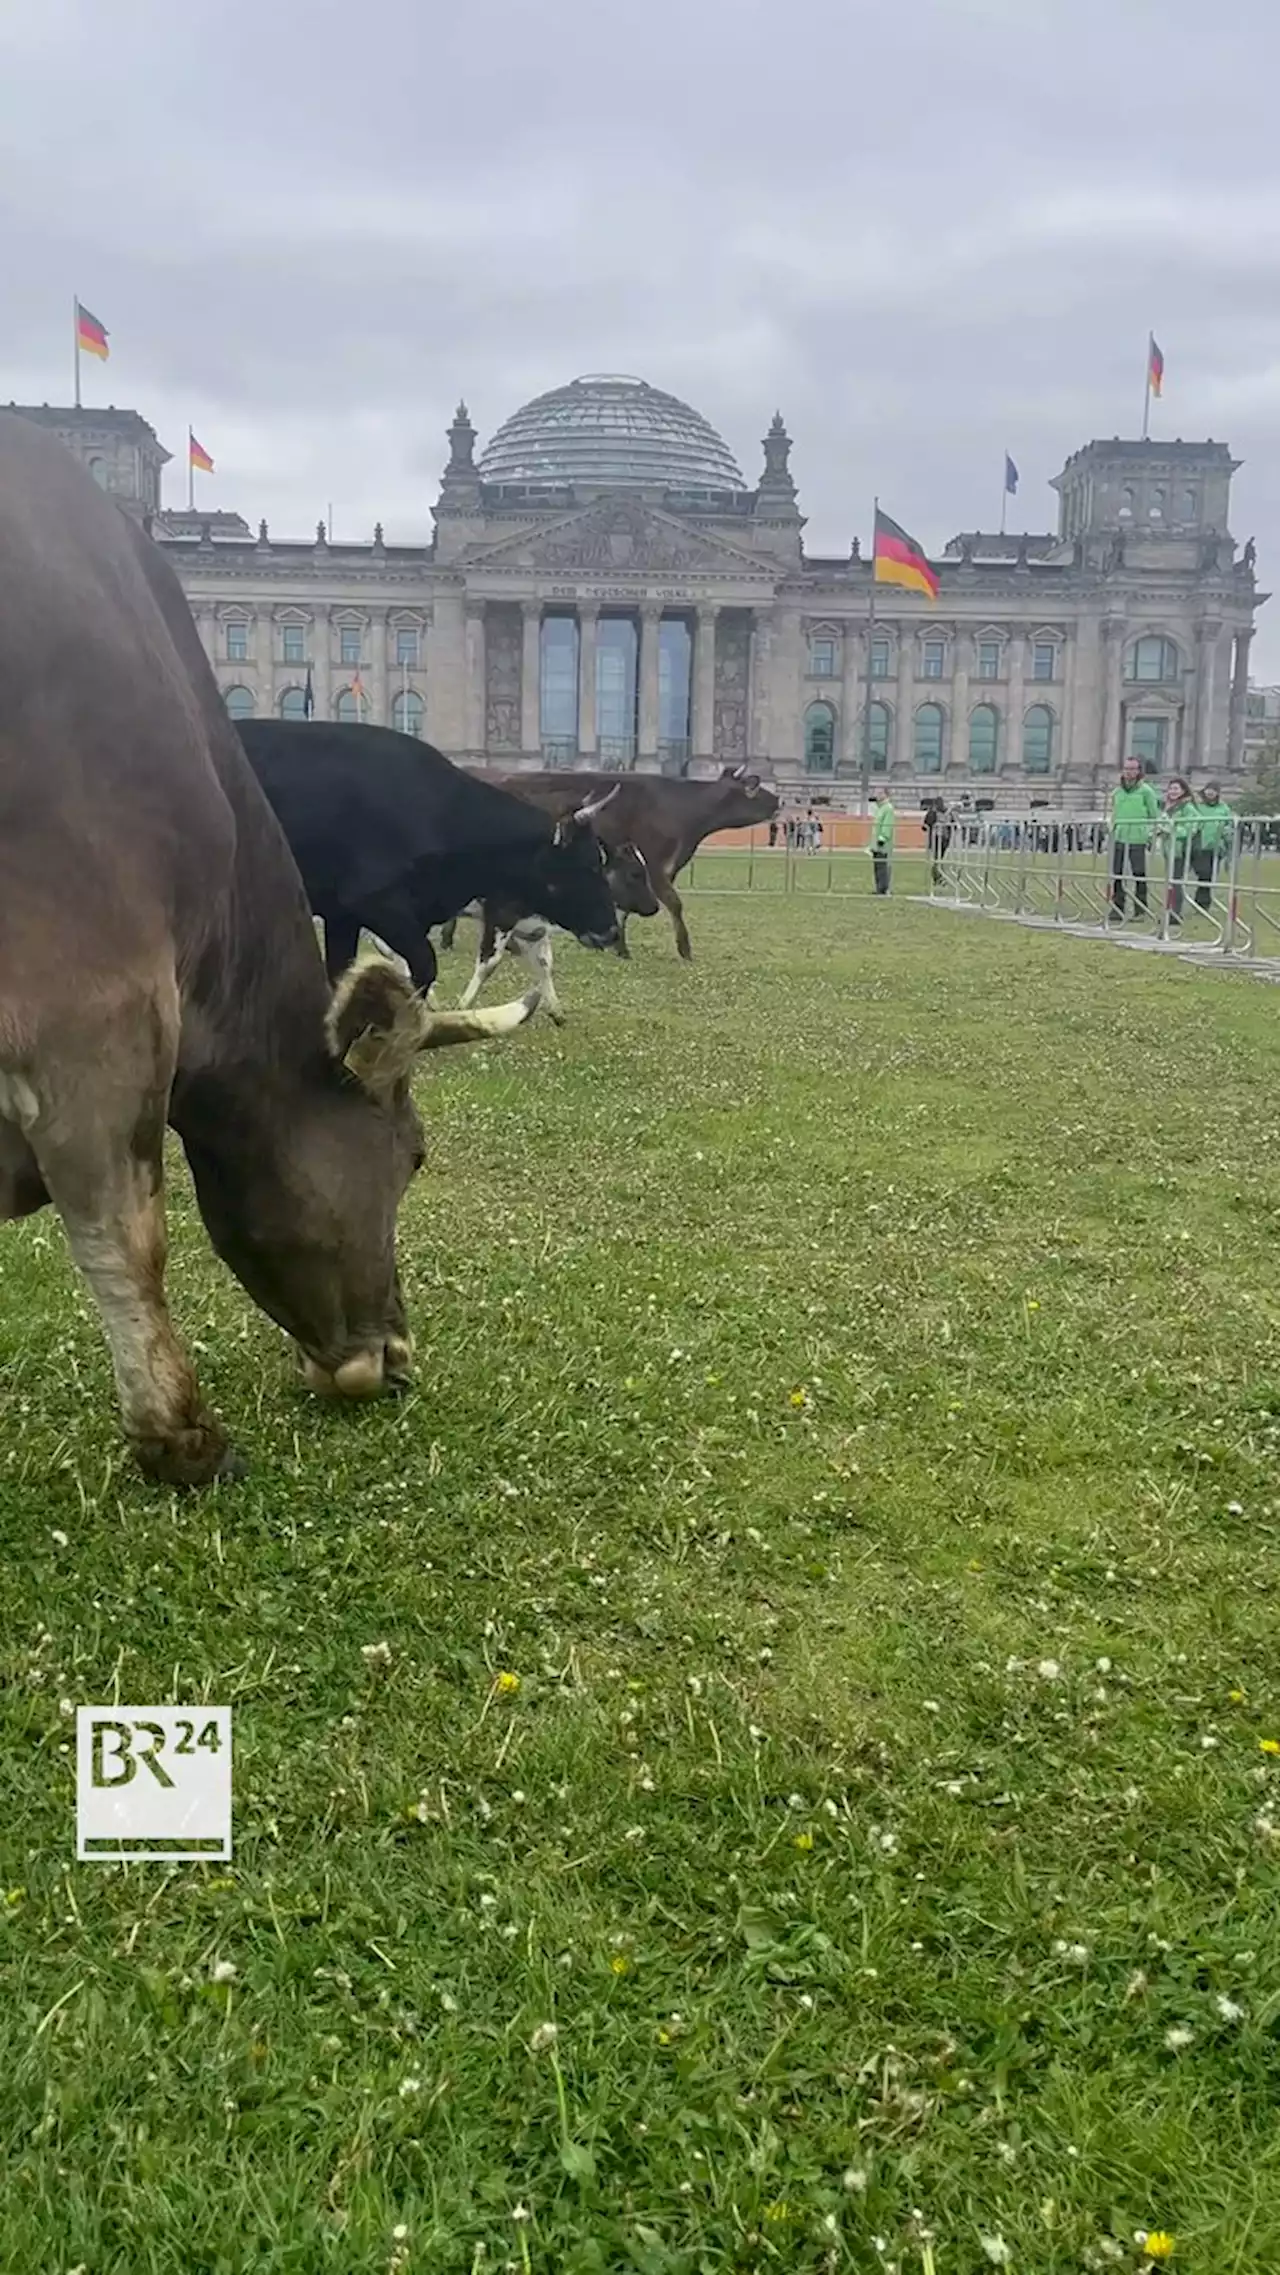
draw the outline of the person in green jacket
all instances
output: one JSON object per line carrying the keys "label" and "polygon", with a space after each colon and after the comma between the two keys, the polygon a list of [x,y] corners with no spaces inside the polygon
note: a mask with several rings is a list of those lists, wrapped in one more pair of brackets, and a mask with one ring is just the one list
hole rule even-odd
{"label": "person in green jacket", "polygon": [[1194,898],[1197,908],[1207,911],[1211,906],[1213,880],[1218,863],[1230,850],[1235,820],[1233,810],[1223,801],[1219,783],[1205,783],[1197,801],[1198,826],[1191,842],[1191,866],[1197,882]]}
{"label": "person in green jacket", "polygon": [[1123,922],[1126,906],[1123,878],[1126,858],[1133,878],[1135,908],[1148,912],[1147,855],[1159,816],[1159,804],[1152,784],[1141,776],[1138,759],[1130,757],[1124,761],[1119,781],[1113,793],[1111,819],[1112,853],[1111,922]]}
{"label": "person in green jacket", "polygon": [[1160,821],[1160,834],[1169,851],[1169,921],[1171,926],[1181,926],[1184,901],[1184,882],[1189,853],[1199,821],[1199,810],[1189,780],[1176,774],[1170,778],[1165,794],[1165,810]]}
{"label": "person in green jacket", "polygon": [[873,862],[875,893],[879,895],[887,895],[890,888],[891,861],[894,845],[896,813],[887,789],[882,794],[874,812],[870,845]]}

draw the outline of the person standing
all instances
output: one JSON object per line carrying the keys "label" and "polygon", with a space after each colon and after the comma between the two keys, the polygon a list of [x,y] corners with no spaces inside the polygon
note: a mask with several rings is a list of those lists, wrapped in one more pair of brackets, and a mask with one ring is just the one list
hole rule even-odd
{"label": "person standing", "polygon": [[1205,784],[1197,801],[1197,828],[1192,838],[1190,855],[1192,871],[1197,880],[1194,898],[1197,907],[1207,912],[1211,907],[1212,887],[1217,866],[1230,848],[1235,818],[1231,808],[1223,801],[1219,784],[1215,781]]}
{"label": "person standing", "polygon": [[768,826],[768,844],[770,851],[776,848],[778,836],[778,822],[776,816],[770,819]]}
{"label": "person standing", "polygon": [[1170,878],[1168,910],[1170,926],[1181,926],[1184,901],[1184,883],[1189,851],[1199,817],[1197,805],[1189,782],[1183,777],[1176,775],[1170,778],[1165,794],[1165,811],[1160,824],[1161,835],[1168,848]]}
{"label": "person standing", "polygon": [[873,862],[874,888],[877,895],[887,895],[890,889],[891,865],[895,834],[896,813],[887,789],[882,794],[873,816],[870,850]]}
{"label": "person standing", "polygon": [[1142,777],[1137,758],[1125,758],[1119,780],[1112,795],[1111,816],[1112,855],[1111,872],[1111,922],[1120,923],[1127,913],[1123,880],[1126,858],[1134,881],[1134,908],[1148,912],[1147,855],[1159,816],[1159,803],[1151,782]]}

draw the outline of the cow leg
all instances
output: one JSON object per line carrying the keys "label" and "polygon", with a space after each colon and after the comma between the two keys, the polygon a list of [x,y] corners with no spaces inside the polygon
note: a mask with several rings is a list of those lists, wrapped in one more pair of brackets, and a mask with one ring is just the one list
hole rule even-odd
{"label": "cow leg", "polygon": [[[125,1432],[145,1474],[159,1484],[191,1488],[243,1472],[221,1426],[203,1403],[191,1363],[174,1330],[163,1291],[167,1246],[163,1188],[163,1154],[166,1108],[176,1049],[176,1020],[163,1066],[152,1062],[142,1088],[117,1083],[104,1095],[95,1095],[98,1083],[84,1082],[77,1098],[41,1101],[28,1136],[42,1180],[62,1220],[74,1259],[94,1295],[109,1345]],[[133,1032],[158,1032],[162,1022],[154,1003],[134,1006]],[[111,1066],[114,1045],[125,1059],[129,1044],[119,1031],[101,1036],[105,1066]]]}
{"label": "cow leg", "polygon": [[554,985],[552,944],[549,929],[545,929],[536,937],[527,936],[518,931],[513,935],[510,943],[516,953],[532,970],[536,978],[542,1007],[557,1026],[565,1024],[565,1015]]}
{"label": "cow leg", "polygon": [[630,960],[630,952],[626,939],[627,912],[620,910],[617,913],[618,935],[615,950],[616,955],[623,960]]}
{"label": "cow leg", "polygon": [[476,964],[469,982],[459,1001],[459,1008],[468,1008],[477,998],[484,984],[501,961],[510,936],[498,928],[486,911],[482,920],[482,929]]}
{"label": "cow leg", "polygon": [[441,949],[446,952],[452,949],[455,941],[458,919],[456,915],[448,919],[440,929],[439,939]]}
{"label": "cow leg", "polygon": [[410,903],[392,895],[385,898],[372,898],[362,912],[364,924],[397,956],[407,964],[415,987],[426,996],[435,984],[438,968],[436,954],[428,932],[423,927]]}
{"label": "cow leg", "polygon": [[682,902],[672,881],[655,875],[653,879],[653,886],[656,896],[669,913],[674,927],[678,953],[681,960],[692,961],[692,947],[684,920]]}
{"label": "cow leg", "polygon": [[358,952],[360,923],[344,914],[326,914],[324,918],[326,972],[334,986],[354,960]]}

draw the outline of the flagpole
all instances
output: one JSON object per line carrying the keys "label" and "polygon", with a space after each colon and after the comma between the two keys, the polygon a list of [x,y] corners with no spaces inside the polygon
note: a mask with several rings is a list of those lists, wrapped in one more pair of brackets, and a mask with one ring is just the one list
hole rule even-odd
{"label": "flagpole", "polygon": [[189,512],[194,512],[194,473],[193,436],[192,431],[189,427],[188,465],[189,489]]}
{"label": "flagpole", "polygon": [[73,300],[74,382],[74,402],[77,409],[81,409],[81,387],[78,295]]}
{"label": "flagpole", "polygon": [[876,532],[878,525],[878,496],[873,502],[873,525],[871,570],[867,627],[866,691],[861,774],[861,806],[864,817],[870,810],[872,688],[873,682],[876,566],[875,558]]}
{"label": "flagpole", "polygon": [[1002,484],[1002,500],[1000,526],[1000,533],[1002,537],[1006,532],[1007,510],[1007,502],[1009,491],[1008,477],[1009,459],[1006,451],[1004,474]]}
{"label": "flagpole", "polygon": [[1146,362],[1146,377],[1142,431],[1142,440],[1149,440],[1149,420],[1151,396],[1151,379],[1154,343],[1154,335],[1149,333],[1148,352]]}

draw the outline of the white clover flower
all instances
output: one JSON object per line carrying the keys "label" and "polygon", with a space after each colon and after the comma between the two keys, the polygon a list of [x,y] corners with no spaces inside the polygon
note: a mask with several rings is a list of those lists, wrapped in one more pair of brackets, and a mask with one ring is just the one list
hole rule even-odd
{"label": "white clover flower", "polygon": [[401,2082],[398,2090],[401,2099],[408,2100],[418,2095],[422,2089],[422,2079],[416,2075],[408,2075]]}
{"label": "white clover flower", "polygon": [[534,2031],[529,2042],[529,2051],[536,2055],[554,2047],[558,2038],[558,2027],[553,2021],[543,2021]]}
{"label": "white clover flower", "polygon": [[228,1960],[219,1960],[212,1969],[212,1980],[216,1983],[228,1983],[236,1979],[238,1972],[236,1964]]}
{"label": "white clover flower", "polygon": [[983,2234],[978,2238],[986,2260],[993,2266],[1008,2266],[1012,2257],[1011,2249],[1001,2236]]}
{"label": "white clover flower", "polygon": [[369,1666],[388,1665],[392,1657],[391,1645],[384,1639],[361,1647],[361,1656]]}
{"label": "white clover flower", "polygon": [[1037,1663],[1037,1673],[1041,1679],[1047,1682],[1057,1681],[1060,1677],[1061,1672],[1060,1663],[1054,1658],[1044,1658]]}
{"label": "white clover flower", "polygon": [[1219,1993],[1215,1999],[1216,2010],[1223,2021],[1230,2023],[1239,2022],[1243,2017],[1245,2008],[1225,1994]]}
{"label": "white clover flower", "polygon": [[1181,2052],[1193,2042],[1195,2033],[1191,2028],[1184,2025],[1176,2025],[1167,2030],[1164,2037],[1164,2045],[1167,2050],[1176,2054]]}
{"label": "white clover flower", "polygon": [[847,2192],[855,2194],[864,2194],[869,2184],[869,2170],[864,2166],[846,2168],[842,2177],[842,2184]]}

